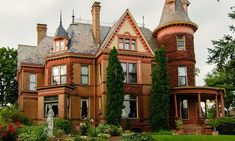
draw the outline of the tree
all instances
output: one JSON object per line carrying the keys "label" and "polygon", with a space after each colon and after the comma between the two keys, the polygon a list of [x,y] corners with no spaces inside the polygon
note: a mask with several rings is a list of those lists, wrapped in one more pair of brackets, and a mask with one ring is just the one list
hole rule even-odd
{"label": "tree", "polygon": [[169,107],[170,91],[169,80],[167,70],[167,63],[166,52],[164,48],[160,48],[162,49],[157,49],[155,52],[155,58],[156,64],[154,64],[152,72],[152,85],[151,104],[151,121],[150,119],[152,130],[164,130],[169,128]]}
{"label": "tree", "polygon": [[106,116],[106,120],[107,124],[118,125],[120,124],[122,116],[122,109],[124,108],[123,104],[124,98],[124,75],[122,67],[117,57],[117,51],[115,47],[114,46],[110,53],[109,58],[109,60],[107,70],[107,80],[106,87],[107,91],[106,96],[106,113],[105,111]]}
{"label": "tree", "polygon": [[0,48],[0,104],[1,106],[5,106],[7,104],[13,104],[16,102],[18,95],[18,88],[16,79],[17,67],[17,51],[14,49],[8,48],[2,47],[4,48]]}
{"label": "tree", "polygon": [[[235,81],[235,40],[234,36],[230,35],[224,35],[224,37],[223,38],[218,40],[219,41],[213,40],[212,43],[214,47],[215,48],[209,49],[208,48],[209,54],[208,61],[207,63],[216,65],[215,69],[211,74],[207,75],[205,81],[207,86],[219,87],[223,87],[226,91],[225,96],[225,106],[228,111],[231,106],[234,106],[235,96],[234,97]],[[235,19],[235,11],[232,11],[232,13],[229,13],[229,17],[233,19]],[[235,29],[234,25],[230,26],[230,30],[234,33]]]}
{"label": "tree", "polygon": [[[223,88],[225,89],[224,102],[225,107],[226,111],[229,111],[230,108],[234,106],[235,106],[235,96],[234,94],[235,88],[232,83],[231,84],[229,78],[230,80],[229,74],[225,73],[227,72],[221,71],[213,71],[213,72],[207,75],[205,79],[206,85],[210,87],[216,87]],[[228,115],[228,112],[227,113]]]}

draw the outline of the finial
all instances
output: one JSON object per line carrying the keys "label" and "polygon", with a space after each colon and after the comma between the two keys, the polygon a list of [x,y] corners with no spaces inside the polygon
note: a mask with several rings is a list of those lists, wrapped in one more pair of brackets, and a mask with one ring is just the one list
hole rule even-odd
{"label": "finial", "polygon": [[75,15],[74,14],[74,10],[73,8],[72,17],[72,24],[74,24]]}
{"label": "finial", "polygon": [[145,21],[144,16],[142,16],[143,22],[143,27],[144,29],[145,25],[144,21],[144,19]]}
{"label": "finial", "polygon": [[60,25],[62,25],[62,11],[60,9]]}

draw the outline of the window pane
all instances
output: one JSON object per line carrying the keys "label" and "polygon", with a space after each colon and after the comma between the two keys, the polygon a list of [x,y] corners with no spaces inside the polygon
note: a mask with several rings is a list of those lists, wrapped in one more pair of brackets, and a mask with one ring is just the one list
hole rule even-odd
{"label": "window pane", "polygon": [[123,38],[119,38],[119,49],[123,49]]}
{"label": "window pane", "polygon": [[129,64],[129,73],[136,73],[136,64],[130,63]]}
{"label": "window pane", "polygon": [[137,83],[137,77],[136,73],[129,73],[129,83]]}
{"label": "window pane", "polygon": [[61,84],[66,84],[66,76],[61,76]]}
{"label": "window pane", "polygon": [[185,99],[181,101],[181,111],[182,119],[188,119],[188,101],[189,100]]}
{"label": "window pane", "polygon": [[184,49],[185,47],[185,40],[184,36],[177,36],[177,48],[180,49]]}
{"label": "window pane", "polygon": [[186,76],[186,67],[178,67],[178,75],[181,76]]}
{"label": "window pane", "polygon": [[127,82],[127,64],[125,63],[121,63],[121,65],[123,69],[124,74],[124,78],[125,78],[123,82]]}
{"label": "window pane", "polygon": [[86,75],[88,75],[88,66],[84,65],[81,67],[81,74]]}
{"label": "window pane", "polygon": [[36,75],[34,74],[30,74],[30,80],[31,84],[32,82],[36,82]]}
{"label": "window pane", "polygon": [[59,78],[59,76],[54,76],[53,79],[53,84],[59,84],[60,83]]}
{"label": "window pane", "polygon": [[179,86],[186,86],[186,77],[182,76],[180,76],[179,79]]}
{"label": "window pane", "polygon": [[82,74],[81,82],[82,80],[81,84],[88,84],[88,76],[83,76]]}
{"label": "window pane", "polygon": [[133,39],[132,42],[132,48],[130,49],[135,50],[136,50],[136,40]]}
{"label": "window pane", "polygon": [[62,75],[66,75],[66,65],[64,65],[60,67],[60,74]]}
{"label": "window pane", "polygon": [[125,39],[125,49],[129,50],[130,48],[130,39]]}
{"label": "window pane", "polygon": [[59,67],[57,66],[58,67],[53,67],[53,75],[56,76],[54,75],[59,75]]}
{"label": "window pane", "polygon": [[82,119],[87,118],[88,118],[89,109],[88,100],[89,99],[81,99],[81,103],[80,104],[81,108],[80,113],[81,111],[81,118],[84,118]]}

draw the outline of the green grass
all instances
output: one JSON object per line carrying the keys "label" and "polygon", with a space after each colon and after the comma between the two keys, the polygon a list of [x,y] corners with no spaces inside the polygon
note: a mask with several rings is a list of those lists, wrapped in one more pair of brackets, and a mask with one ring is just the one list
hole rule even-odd
{"label": "green grass", "polygon": [[235,136],[229,136],[221,135],[217,136],[207,135],[152,135],[155,140],[158,141],[235,141]]}

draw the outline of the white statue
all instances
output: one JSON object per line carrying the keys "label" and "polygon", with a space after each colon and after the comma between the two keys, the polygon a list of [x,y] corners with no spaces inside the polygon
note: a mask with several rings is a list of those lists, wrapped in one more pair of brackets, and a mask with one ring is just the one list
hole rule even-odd
{"label": "white statue", "polygon": [[48,122],[47,135],[49,137],[54,137],[53,132],[53,124],[54,126],[53,121],[54,113],[51,105],[49,105],[49,110],[47,116],[47,124]]}

